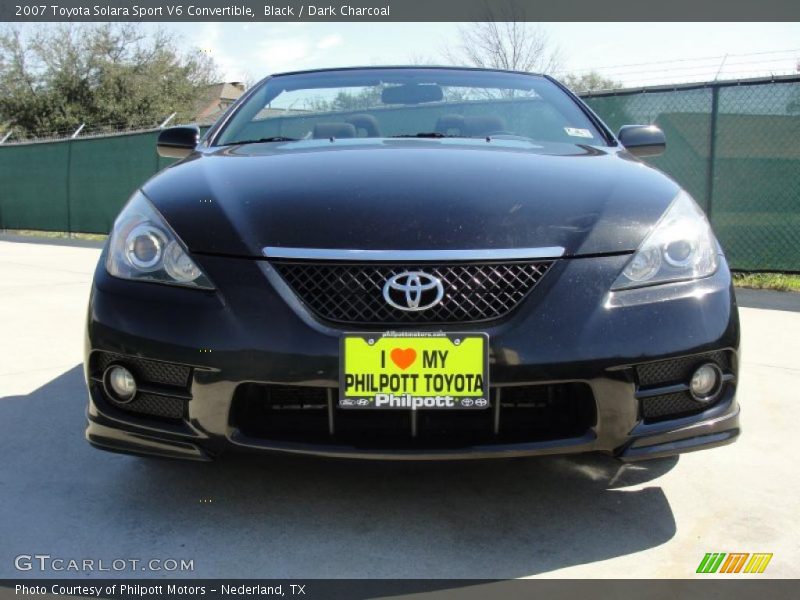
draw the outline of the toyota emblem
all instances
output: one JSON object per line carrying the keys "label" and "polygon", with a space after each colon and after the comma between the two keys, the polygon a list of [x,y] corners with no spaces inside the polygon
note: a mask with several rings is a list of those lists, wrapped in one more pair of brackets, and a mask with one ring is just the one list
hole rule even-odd
{"label": "toyota emblem", "polygon": [[383,296],[388,305],[399,310],[412,312],[427,310],[439,304],[444,296],[444,288],[440,279],[422,271],[405,271],[389,278],[383,286]]}

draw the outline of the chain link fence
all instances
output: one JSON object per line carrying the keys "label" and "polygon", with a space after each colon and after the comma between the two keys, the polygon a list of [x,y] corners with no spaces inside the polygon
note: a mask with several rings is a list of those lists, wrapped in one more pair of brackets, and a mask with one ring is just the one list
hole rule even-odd
{"label": "chain link fence", "polygon": [[[586,101],[614,131],[624,124],[658,124],[665,132],[668,144],[665,154],[650,161],[685,187],[706,210],[732,267],[738,270],[800,272],[800,77],[789,77],[612,91],[583,95]],[[144,180],[173,161],[157,157],[155,150],[157,128],[145,131],[47,142],[0,144],[0,229],[29,229],[87,233],[107,233],[123,203]]]}

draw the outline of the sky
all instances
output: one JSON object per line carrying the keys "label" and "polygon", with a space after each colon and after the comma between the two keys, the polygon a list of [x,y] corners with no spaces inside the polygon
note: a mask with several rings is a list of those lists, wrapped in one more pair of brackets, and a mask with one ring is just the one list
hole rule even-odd
{"label": "sky", "polygon": [[[629,86],[741,78],[770,74],[800,73],[800,23],[542,23],[530,25],[541,30],[560,51],[563,73],[595,70]],[[461,23],[299,23],[166,23],[159,26],[178,33],[187,48],[194,46],[211,55],[217,63],[225,80],[253,82],[271,73],[312,68],[418,62],[442,62],[443,49],[457,44]]]}

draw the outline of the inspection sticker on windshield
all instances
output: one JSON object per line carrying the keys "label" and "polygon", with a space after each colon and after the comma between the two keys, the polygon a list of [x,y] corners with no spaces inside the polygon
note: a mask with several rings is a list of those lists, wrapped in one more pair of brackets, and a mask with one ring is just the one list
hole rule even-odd
{"label": "inspection sticker on windshield", "polygon": [[564,129],[566,133],[570,136],[575,137],[589,138],[593,138],[592,133],[587,129],[566,127]]}
{"label": "inspection sticker on windshield", "polygon": [[339,407],[359,409],[484,409],[488,407],[488,335],[483,333],[456,333],[389,332],[385,333],[347,333],[342,336],[340,351],[340,386]]}

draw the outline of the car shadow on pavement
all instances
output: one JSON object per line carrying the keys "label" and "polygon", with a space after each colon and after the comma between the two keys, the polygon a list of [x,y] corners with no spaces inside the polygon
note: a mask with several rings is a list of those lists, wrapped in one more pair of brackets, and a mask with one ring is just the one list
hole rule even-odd
{"label": "car shadow on pavement", "polygon": [[[86,390],[80,364],[29,395],[0,398],[0,490],[8,517],[0,521],[0,577],[42,577],[42,573],[14,571],[13,556],[34,551],[69,558],[169,558],[194,560],[194,571],[171,574],[184,577],[403,578],[506,578],[527,576],[634,553],[665,543],[675,535],[676,526],[667,496],[654,480],[677,465],[677,458],[625,466],[608,457],[594,456],[427,463],[346,461],[297,457],[236,455],[205,463],[136,458],[94,450],[83,439]],[[52,576],[87,576],[73,573],[48,573]],[[96,577],[132,573],[92,573]]]}

